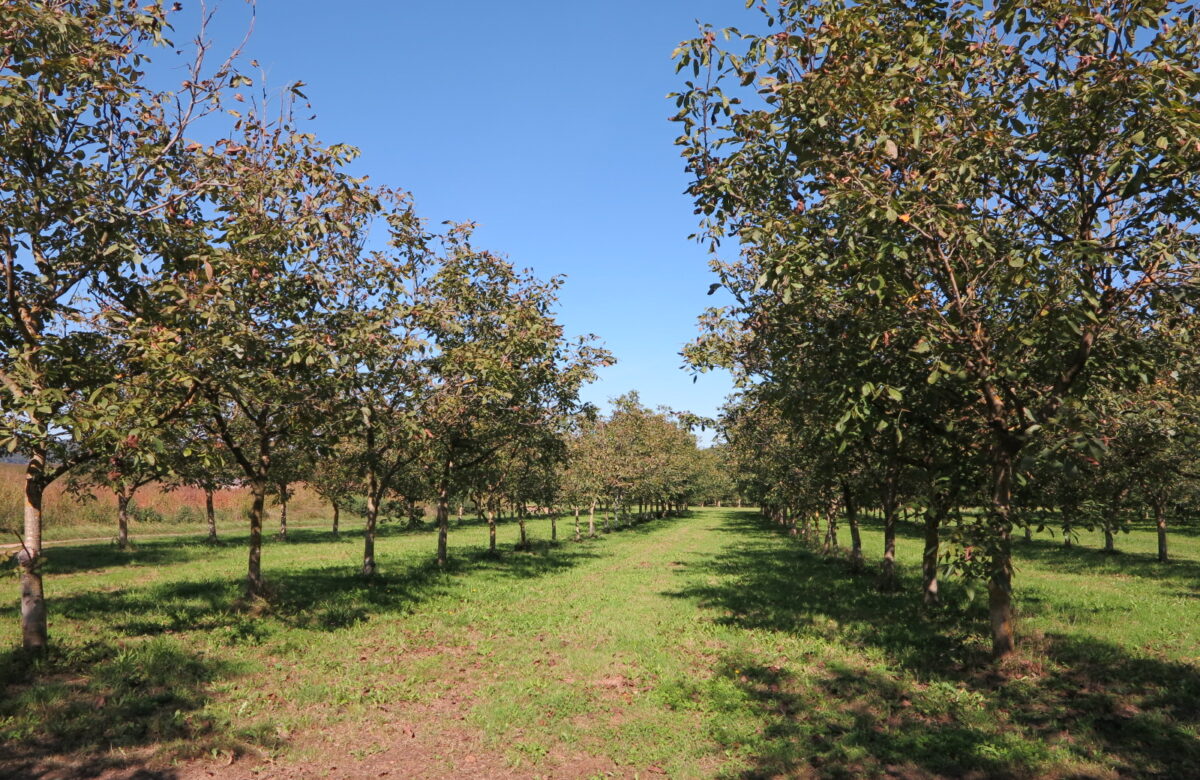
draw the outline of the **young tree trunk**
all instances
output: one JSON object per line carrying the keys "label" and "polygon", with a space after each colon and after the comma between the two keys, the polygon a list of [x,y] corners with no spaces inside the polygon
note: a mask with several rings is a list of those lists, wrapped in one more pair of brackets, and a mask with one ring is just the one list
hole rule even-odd
{"label": "young tree trunk", "polygon": [[835,553],[839,549],[839,545],[837,535],[837,521],[834,514],[831,510],[826,517],[826,533],[824,545],[824,553],[827,554]]}
{"label": "young tree trunk", "polygon": [[1103,525],[1104,536],[1105,536],[1104,552],[1111,554],[1116,552],[1115,547],[1115,540],[1111,524],[1106,521]]}
{"label": "young tree trunk", "polygon": [[517,507],[517,514],[519,529],[519,542],[518,549],[528,551],[529,547],[526,530],[526,516],[524,504],[520,502]]}
{"label": "young tree trunk", "polygon": [[452,461],[447,460],[444,465],[441,480],[438,487],[437,508],[438,539],[437,546],[437,561],[440,566],[445,566],[448,560],[449,491],[449,480],[453,465]]}
{"label": "young tree trunk", "polygon": [[1014,616],[1012,603],[1011,516],[1011,494],[1014,457],[1016,453],[998,443],[996,450],[991,522],[995,536],[990,563],[990,573],[988,586],[989,598],[989,613],[992,635],[992,654],[995,659],[1000,659],[1012,653],[1016,647],[1013,626]]}
{"label": "young tree trunk", "polygon": [[551,522],[551,542],[557,541],[557,513],[550,510],[549,514]]}
{"label": "young tree trunk", "polygon": [[366,501],[366,513],[364,535],[364,547],[362,571],[363,576],[369,578],[374,576],[377,572],[377,564],[375,558],[375,542],[378,518],[380,490],[378,484],[378,476],[373,467],[367,469],[368,473],[368,479]]}
{"label": "young tree trunk", "polygon": [[117,501],[118,519],[118,539],[117,537],[118,548],[122,550],[128,550],[130,546],[129,533],[129,505],[131,498],[131,492],[125,487],[121,487],[115,491]]}
{"label": "young tree trunk", "polygon": [[258,476],[251,481],[252,502],[249,515],[250,527],[250,534],[248,560],[247,593],[248,598],[257,598],[265,595],[265,583],[262,577],[261,568],[261,557],[263,518],[266,498],[267,483],[265,476]]}
{"label": "young tree trunk", "polygon": [[595,517],[596,502],[594,498],[590,504],[589,509],[588,522],[589,538],[596,538]]}
{"label": "young tree trunk", "polygon": [[210,487],[205,487],[205,508],[208,527],[208,541],[214,542],[218,539],[214,501],[214,490]]}
{"label": "young tree trunk", "polygon": [[940,543],[940,527],[944,511],[938,506],[931,503],[925,512],[924,541],[924,548],[922,562],[923,588],[923,600],[926,605],[933,605],[940,603],[938,575],[938,563]]}
{"label": "young tree trunk", "polygon": [[842,487],[843,501],[848,524],[850,529],[852,545],[851,556],[851,568],[857,571],[862,568],[863,562],[862,542],[859,524],[857,506],[854,500],[850,486],[847,481],[842,481]]}
{"label": "young tree trunk", "polygon": [[336,539],[340,534],[340,503],[336,500],[331,500],[331,506],[333,511],[332,528],[332,534]]}
{"label": "young tree trunk", "polygon": [[42,507],[45,484],[44,470],[45,464],[45,451],[35,451],[27,466],[24,499],[24,531],[21,551],[17,554],[20,573],[21,619],[23,649],[32,654],[44,654],[48,644],[47,611],[40,568],[42,555]]}
{"label": "young tree trunk", "polygon": [[1153,503],[1153,509],[1157,533],[1158,549],[1158,560],[1163,563],[1169,563],[1167,532],[1167,523],[1163,507],[1160,502]]}
{"label": "young tree trunk", "polygon": [[886,590],[894,589],[897,585],[896,560],[896,539],[897,513],[896,486],[894,477],[889,477],[885,486],[883,506],[884,530],[884,551],[881,569],[881,587]]}
{"label": "young tree trunk", "polygon": [[463,512],[464,508],[462,502],[459,502],[457,506],[457,513],[456,524],[461,526],[463,518]]}
{"label": "young tree trunk", "polygon": [[287,541],[287,535],[288,509],[287,485],[280,485],[280,527],[278,535],[278,539],[282,541]]}
{"label": "young tree trunk", "polygon": [[580,519],[580,509],[578,505],[573,506],[574,514],[574,541],[577,542],[581,540]]}
{"label": "young tree trunk", "polygon": [[487,522],[489,530],[489,551],[495,554],[496,548],[496,514],[494,501],[489,501],[487,512]]}

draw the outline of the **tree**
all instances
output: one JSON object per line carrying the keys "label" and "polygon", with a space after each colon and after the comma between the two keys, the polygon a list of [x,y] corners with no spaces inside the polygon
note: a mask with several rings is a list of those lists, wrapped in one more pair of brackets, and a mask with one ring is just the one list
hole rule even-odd
{"label": "tree", "polygon": [[359,476],[356,457],[348,443],[340,442],[330,448],[329,452],[317,460],[308,477],[308,485],[319,495],[329,503],[332,510],[331,531],[335,538],[340,534],[341,510],[357,492]]}
{"label": "tree", "polygon": [[[423,332],[427,322],[441,313],[429,303],[426,287],[433,262],[426,248],[428,237],[404,193],[382,192],[388,211],[381,213],[389,234],[387,250],[360,255],[362,237],[344,245],[349,254],[338,267],[337,294],[341,300],[339,316],[330,320],[325,339],[328,364],[334,367],[335,386],[328,413],[345,447],[342,454],[348,458],[366,498],[362,575],[369,577],[377,572],[374,549],[379,511],[385,496],[397,489],[411,502],[421,496],[417,471],[429,454],[420,420],[421,405],[432,384],[427,362],[421,359],[429,348]],[[369,223],[360,224],[364,236]]]}
{"label": "tree", "polygon": [[359,235],[354,228],[378,212],[377,196],[343,169],[357,151],[341,145],[325,147],[293,125],[286,110],[279,121],[265,122],[262,109],[250,109],[237,121],[234,136],[198,150],[193,175],[213,183],[199,241],[191,246],[195,267],[161,280],[149,291],[157,302],[155,318],[125,322],[148,363],[185,386],[194,386],[205,401],[210,433],[220,439],[251,493],[247,594],[253,598],[267,594],[261,571],[262,522],[267,491],[281,479],[279,455],[324,431],[324,402],[336,393],[326,341],[342,315],[339,265],[356,255],[347,245]]}
{"label": "tree", "polygon": [[179,92],[156,92],[145,81],[148,49],[167,44],[168,14],[159,2],[139,6],[96,0],[15,0],[0,7],[0,127],[0,267],[3,301],[0,313],[0,444],[27,457],[23,545],[20,556],[23,647],[36,653],[47,646],[46,610],[40,569],[42,496],[51,482],[92,455],[81,442],[121,405],[109,396],[118,383],[85,319],[111,306],[131,313],[145,303],[138,291],[145,277],[166,273],[187,260],[177,252],[179,236],[198,207],[194,195],[206,185],[179,175],[189,167],[185,133],[197,118],[220,108],[220,95],[237,77],[226,62],[208,76],[204,70],[202,44]]}
{"label": "tree", "polygon": [[471,471],[486,463],[517,438],[528,436],[539,430],[556,429],[561,419],[577,408],[579,388],[592,377],[595,367],[612,361],[607,351],[593,345],[590,337],[568,342],[551,313],[562,278],[543,282],[515,270],[506,260],[470,245],[470,225],[453,226],[443,238],[444,252],[428,286],[427,310],[433,312],[424,325],[432,350],[428,361],[433,387],[422,402],[421,419],[431,452],[430,480],[437,506],[438,541],[437,561],[446,564],[450,497],[468,487]]}
{"label": "tree", "polygon": [[[1136,336],[1146,325],[1174,316],[1195,282],[1200,151],[1193,130],[1200,121],[1196,92],[1200,28],[1181,2],[1106,2],[1086,7],[1020,0],[989,10],[977,3],[794,1],[764,11],[778,32],[742,35],[737,51],[720,50],[711,31],[680,48],[678,65],[711,74],[679,95],[683,152],[696,179],[692,189],[709,238],[737,237],[746,259],[732,273],[749,272],[773,295],[802,298],[820,293],[840,300],[871,294],[881,315],[871,318],[881,340],[887,333],[924,361],[928,383],[960,382],[971,392],[970,417],[990,458],[988,513],[969,529],[973,573],[987,580],[994,655],[1014,650],[1011,547],[1013,475],[1029,438],[1043,428],[1055,429],[1064,402],[1091,386],[1125,380],[1145,370]],[[732,81],[757,88],[746,104],[723,90]]]}

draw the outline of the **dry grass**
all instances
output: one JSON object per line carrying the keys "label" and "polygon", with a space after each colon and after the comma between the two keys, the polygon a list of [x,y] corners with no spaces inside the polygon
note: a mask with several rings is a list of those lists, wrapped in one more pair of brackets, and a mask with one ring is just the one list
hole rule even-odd
{"label": "dry grass", "polygon": [[[94,489],[78,495],[69,491],[66,480],[59,479],[46,490],[43,504],[45,535],[47,540],[111,534],[116,521],[116,500],[112,494],[102,489]],[[183,530],[200,527],[204,524],[205,493],[199,488],[152,484],[139,489],[133,501],[136,508],[135,529],[148,533],[160,526],[168,530]],[[0,527],[7,537],[22,525],[24,466],[4,462],[0,467]],[[289,518],[300,523],[326,518],[329,513],[328,506],[312,489],[300,484],[289,504]],[[218,491],[214,496],[214,506],[221,524],[240,521],[249,505],[249,492],[244,487]]]}

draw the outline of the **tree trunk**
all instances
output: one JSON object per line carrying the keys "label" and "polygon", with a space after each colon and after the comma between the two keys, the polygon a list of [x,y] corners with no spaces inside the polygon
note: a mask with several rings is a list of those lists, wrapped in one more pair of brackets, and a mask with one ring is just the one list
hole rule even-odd
{"label": "tree trunk", "polygon": [[489,501],[487,505],[486,518],[489,531],[489,551],[495,554],[496,548],[496,513],[495,506],[493,501]]}
{"label": "tree trunk", "polygon": [[214,490],[210,487],[205,487],[205,508],[208,527],[208,541],[214,542],[218,539],[214,502]]}
{"label": "tree trunk", "polygon": [[335,500],[331,500],[331,506],[333,511],[332,530],[332,534],[335,538],[339,536],[340,532],[340,506],[339,502]]}
{"label": "tree trunk", "polygon": [[42,578],[40,571],[42,552],[42,507],[45,484],[44,470],[45,462],[45,451],[34,452],[27,467],[24,501],[24,530],[22,550],[17,554],[20,573],[21,619],[23,649],[32,654],[44,654],[48,644],[47,613]]}
{"label": "tree trunk", "polygon": [[526,516],[524,503],[520,502],[517,507],[517,516],[519,528],[519,542],[518,549],[528,551],[529,547],[526,530]]}
{"label": "tree trunk", "polygon": [[1161,503],[1156,502],[1153,506],[1154,515],[1157,533],[1158,549],[1158,560],[1163,563],[1169,563],[1167,532],[1167,523],[1164,510]]}
{"label": "tree trunk", "polygon": [[849,483],[843,480],[842,488],[844,507],[851,535],[852,546],[851,555],[851,566],[856,571],[862,568],[863,561],[862,542],[857,509]]}
{"label": "tree trunk", "polygon": [[248,558],[247,595],[250,599],[265,596],[265,585],[261,572],[262,529],[267,485],[265,477],[258,477],[251,481],[252,502],[249,516],[250,526],[250,534]]}
{"label": "tree trunk", "polygon": [[1111,554],[1116,552],[1115,547],[1115,541],[1113,531],[1110,523],[1106,521],[1103,525],[1103,529],[1105,538],[1104,552]]}
{"label": "tree trunk", "polygon": [[557,512],[550,512],[551,526],[551,542],[557,541]]}
{"label": "tree trunk", "polygon": [[588,520],[589,538],[596,538],[595,519],[595,512],[596,502],[594,499],[590,502]]}
{"label": "tree trunk", "polygon": [[288,485],[279,485],[280,491],[280,507],[281,511],[280,518],[280,527],[278,535],[278,539],[285,542],[287,538],[288,504],[288,500],[287,493]]}
{"label": "tree trunk", "polygon": [[463,504],[460,500],[457,507],[457,512],[456,525],[461,526],[463,518],[463,511],[464,509]]}
{"label": "tree trunk", "polygon": [[449,491],[449,478],[454,465],[448,459],[444,464],[442,477],[438,488],[437,507],[438,540],[437,545],[437,563],[441,566],[445,566],[448,560]]}
{"label": "tree trunk", "polygon": [[897,503],[896,496],[897,487],[894,477],[889,477],[885,486],[883,505],[884,533],[884,551],[881,569],[881,587],[886,590],[894,589],[897,585],[896,558]]}
{"label": "tree trunk", "polygon": [[1011,495],[1014,453],[1000,443],[996,448],[992,509],[992,521],[995,538],[991,556],[988,588],[989,596],[989,613],[992,635],[992,651],[994,659],[1000,659],[1012,653],[1016,647],[1013,626],[1014,616],[1012,603],[1011,516]]}
{"label": "tree trunk", "polygon": [[369,578],[374,576],[377,572],[377,565],[375,557],[375,542],[378,518],[380,492],[378,482],[378,477],[373,466],[367,469],[368,479],[366,501],[366,513],[364,535],[364,547],[362,571],[362,575]]}
{"label": "tree trunk", "polygon": [[938,575],[938,563],[940,543],[940,526],[942,521],[943,509],[932,502],[926,510],[925,521],[924,548],[922,562],[923,588],[923,599],[925,604],[932,605],[940,603]]}
{"label": "tree trunk", "polygon": [[834,514],[831,510],[826,517],[827,527],[824,548],[826,554],[834,553],[839,549],[839,545],[837,535],[837,522]]}
{"label": "tree trunk", "polygon": [[122,550],[128,550],[130,546],[129,533],[129,505],[131,497],[130,493],[124,486],[116,490],[118,522],[118,539],[117,537],[118,548]]}
{"label": "tree trunk", "polygon": [[1061,506],[1060,511],[1062,517],[1063,545],[1064,549],[1071,549],[1073,545],[1072,535],[1072,525],[1073,513],[1067,506]]}

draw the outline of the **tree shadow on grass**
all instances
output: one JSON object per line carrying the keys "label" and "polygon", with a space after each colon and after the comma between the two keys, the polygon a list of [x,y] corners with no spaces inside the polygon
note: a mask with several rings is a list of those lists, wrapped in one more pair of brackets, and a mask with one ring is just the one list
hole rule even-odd
{"label": "tree shadow on grass", "polygon": [[722,553],[692,560],[678,571],[690,583],[675,594],[720,611],[717,621],[738,628],[784,632],[814,639],[812,655],[783,662],[741,654],[726,655],[713,670],[712,692],[698,691],[699,708],[719,724],[722,710],[751,709],[760,725],[757,732],[730,737],[714,727],[714,737],[723,751],[735,750],[745,762],[734,775],[749,778],[816,774],[822,776],[928,776],[1032,777],[1047,774],[1079,776],[1200,777],[1200,672],[1191,665],[1132,655],[1124,648],[1089,637],[1055,636],[1030,639],[1016,664],[998,670],[986,662],[985,617],[979,605],[928,612],[918,604],[916,578],[906,579],[902,593],[880,593],[869,575],[852,576],[843,561],[826,559],[782,538],[759,518],[729,517],[726,526],[737,535]]}
{"label": "tree shadow on grass", "polygon": [[106,592],[90,591],[53,599],[51,607],[55,614],[79,621],[103,620],[108,629],[130,637],[189,632],[215,632],[218,638],[229,643],[258,643],[272,631],[267,616],[289,627],[332,631],[345,628],[378,615],[403,614],[448,591],[456,578],[473,571],[486,571],[517,579],[531,579],[559,573],[598,556],[585,545],[553,548],[539,541],[529,553],[500,552],[492,555],[485,547],[457,548],[444,568],[424,556],[391,562],[389,569],[370,579],[363,578],[353,567],[342,564],[265,571],[270,594],[264,603],[246,604],[242,596],[243,582],[220,578],[182,580]]}
{"label": "tree shadow on grass", "polygon": [[44,572],[47,576],[63,575],[131,565],[166,566],[191,562],[212,556],[212,546],[190,541],[174,540],[139,543],[129,550],[121,550],[113,544],[103,543],[64,547],[52,546],[43,551],[46,561]]}
{"label": "tree shadow on grass", "polygon": [[81,646],[56,646],[44,657],[34,660],[18,649],[0,653],[0,776],[13,778],[68,777],[88,778],[114,772],[129,778],[175,778],[174,771],[151,769],[153,749],[166,744],[185,745],[190,753],[241,752],[247,745],[235,734],[221,733],[205,711],[210,683],[239,672],[234,666],[194,653],[175,640],[156,638],[147,641],[120,645],[108,642],[91,642]]}
{"label": "tree shadow on grass", "polygon": [[1015,549],[1018,558],[1035,561],[1059,571],[1075,574],[1117,573],[1149,579],[1170,580],[1189,585],[1200,586],[1200,561],[1177,558],[1168,563],[1159,562],[1155,553],[1121,551],[1116,554],[1106,553],[1102,550],[1076,545],[1070,548],[1063,547],[1061,543],[1042,539],[1036,539],[1031,542],[1020,542]]}

